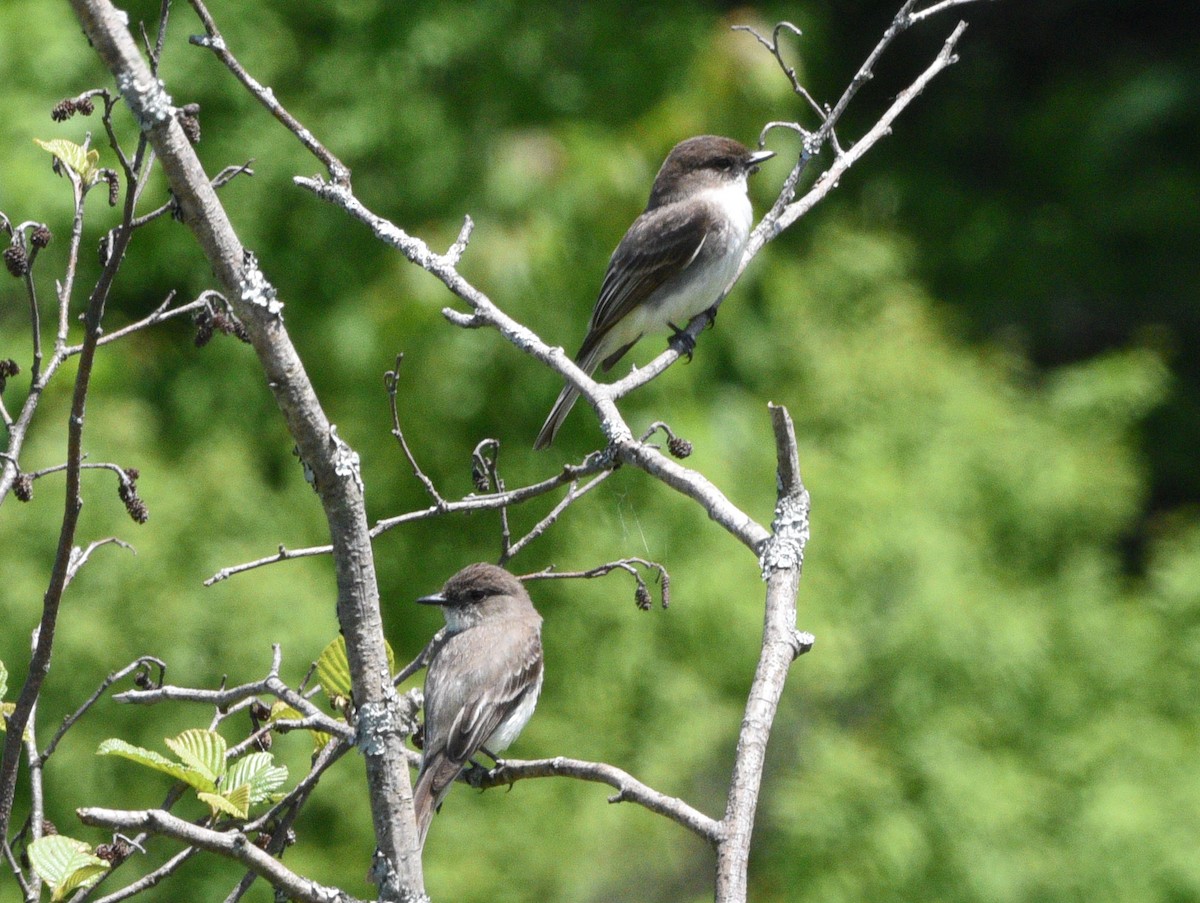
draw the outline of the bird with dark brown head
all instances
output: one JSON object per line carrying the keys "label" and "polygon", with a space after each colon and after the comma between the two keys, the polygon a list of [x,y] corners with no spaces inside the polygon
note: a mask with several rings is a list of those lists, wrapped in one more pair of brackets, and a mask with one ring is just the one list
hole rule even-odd
{"label": "bird with dark brown head", "polygon": [[422,847],[434,813],[460,773],[480,750],[493,758],[514,741],[533,714],[543,681],[543,656],[540,631],[542,621],[522,583],[504,569],[484,562],[467,566],[448,580],[440,593],[416,601],[441,606],[449,634],[429,664],[425,682],[425,713],[423,754],[414,792],[416,821]]}
{"label": "bird with dark brown head", "polygon": [[[752,211],[747,192],[747,180],[774,151],[753,151],[731,138],[707,135],[684,140],[672,149],[655,178],[646,209],[628,229],[610,259],[583,343],[574,362],[590,376],[598,367],[607,372],[645,333],[670,329],[678,334],[692,317],[715,306],[735,276],[752,226]],[[561,392],[534,444],[537,449],[549,447],[580,393],[569,383]]]}

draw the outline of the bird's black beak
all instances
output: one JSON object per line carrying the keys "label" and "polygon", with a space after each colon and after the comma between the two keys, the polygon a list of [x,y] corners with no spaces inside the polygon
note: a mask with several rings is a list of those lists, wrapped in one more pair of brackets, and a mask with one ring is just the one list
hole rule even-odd
{"label": "bird's black beak", "polygon": [[756,150],[755,153],[746,158],[746,173],[753,175],[758,171],[758,165],[771,159],[775,155],[775,151],[771,150]]}
{"label": "bird's black beak", "polygon": [[438,593],[418,598],[416,602],[421,604],[436,605],[442,605],[446,604],[446,599],[442,594]]}
{"label": "bird's black beak", "polygon": [[760,150],[750,154],[748,158],[747,172],[752,175],[758,171],[759,165],[775,155],[775,151],[765,150]]}

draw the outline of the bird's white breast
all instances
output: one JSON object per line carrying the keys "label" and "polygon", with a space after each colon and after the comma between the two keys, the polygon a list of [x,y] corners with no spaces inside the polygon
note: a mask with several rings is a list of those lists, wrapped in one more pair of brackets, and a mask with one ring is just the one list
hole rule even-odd
{"label": "bird's white breast", "polygon": [[631,313],[627,331],[632,336],[666,329],[670,323],[682,328],[690,318],[710,308],[735,276],[752,224],[752,208],[742,179],[724,186],[706,190],[695,198],[718,208],[724,215],[716,220],[724,224],[710,230],[693,262],[655,294],[649,303]]}
{"label": "bird's white breast", "polygon": [[516,739],[533,715],[541,690],[544,673],[539,673],[535,684],[508,716],[505,720],[500,723],[484,745],[490,752],[497,753],[507,748]]}

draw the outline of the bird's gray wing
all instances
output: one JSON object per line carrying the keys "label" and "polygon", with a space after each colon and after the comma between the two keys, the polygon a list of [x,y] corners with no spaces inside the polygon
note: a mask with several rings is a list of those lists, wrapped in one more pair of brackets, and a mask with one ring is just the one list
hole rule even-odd
{"label": "bird's gray wing", "polygon": [[[597,300],[586,337],[576,358],[583,361],[592,353],[613,326],[649,297],[669,279],[686,269],[697,257],[712,226],[711,213],[706,206],[671,204],[644,212],[631,226],[612,255]],[[605,359],[603,369],[608,370],[629,346]]]}
{"label": "bird's gray wing", "polygon": [[448,759],[463,766],[481,748],[500,725],[537,686],[543,667],[541,641],[537,633],[533,632],[508,654],[497,655],[493,661],[500,665],[492,681],[488,681],[485,689],[466,700],[453,723],[446,741],[445,752]]}

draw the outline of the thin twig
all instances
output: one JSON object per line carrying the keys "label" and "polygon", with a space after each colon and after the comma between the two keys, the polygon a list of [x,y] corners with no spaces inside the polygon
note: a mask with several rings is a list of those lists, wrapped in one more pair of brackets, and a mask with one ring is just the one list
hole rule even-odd
{"label": "thin twig", "polygon": [[22,869],[12,850],[6,837],[0,837],[0,848],[20,888],[22,896],[26,899],[38,899],[30,885],[26,880]]}
{"label": "thin twig", "polygon": [[918,23],[939,13],[949,8],[965,5],[975,2],[981,2],[981,0],[941,0],[941,2],[936,3],[925,9],[911,13],[908,18],[912,24]]}
{"label": "thin twig", "polygon": [[440,495],[433,482],[423,471],[416,460],[406,440],[400,425],[397,400],[400,366],[403,360],[403,353],[396,356],[394,369],[387,371],[384,375],[385,388],[388,394],[393,426],[392,432],[415,475],[425,488],[437,507],[445,508],[446,500]]}
{"label": "thin twig", "polygon": [[150,888],[155,886],[178,870],[185,862],[200,851],[198,847],[188,846],[170,858],[161,865],[137,880],[115,892],[98,899],[94,903],[116,903],[137,895]]}
{"label": "thin twig", "polygon": [[153,48],[147,47],[151,70],[153,74],[157,75],[164,47],[169,19],[171,0],[161,0],[159,17],[155,43]]}
{"label": "thin twig", "polygon": [[670,603],[670,577],[665,567],[660,563],[636,557],[630,557],[601,565],[585,571],[560,571],[551,566],[537,572],[521,576],[520,580],[571,579],[591,579],[604,576],[616,569],[623,570],[633,576],[636,582],[635,601],[638,607],[643,610],[648,610],[650,606],[649,592],[645,580],[634,565],[657,572],[662,608],[667,609]]}
{"label": "thin twig", "polygon": [[[208,298],[218,294],[210,291],[203,292],[199,298],[177,308],[167,309],[174,297],[173,289],[166,301],[147,316],[140,320],[105,335],[99,340],[102,346],[114,342],[131,334],[162,322],[192,313],[210,305]],[[69,356],[77,354],[81,346],[68,346],[63,352]]]}
{"label": "thin twig", "polygon": [[304,145],[327,169],[334,184],[349,185],[351,171],[279,103],[271,89],[260,84],[239,62],[229,49],[214,20],[202,0],[188,0],[206,29],[206,36],[190,36],[190,43],[211,49],[220,60],[260,103]]}
{"label": "thin twig", "polygon": [[134,547],[128,543],[116,537],[108,537],[90,543],[82,549],[73,549],[67,573],[67,581],[65,585],[69,586],[81,568],[90,558],[93,552],[102,547],[109,545],[115,545],[136,554]]}
{"label": "thin twig", "polygon": [[115,701],[129,704],[150,705],[171,701],[178,701],[210,705],[224,715],[236,710],[237,706],[248,705],[252,698],[264,695],[273,696],[300,712],[304,720],[291,726],[318,730],[344,739],[353,740],[355,731],[349,725],[322,712],[300,694],[288,687],[274,674],[261,680],[224,689],[213,690],[165,685],[152,689],[127,690],[114,696]]}
{"label": "thin twig", "polygon": [[827,113],[799,81],[796,70],[783,59],[781,46],[779,38],[781,31],[786,31],[798,38],[802,35],[801,29],[789,22],[783,21],[776,24],[769,40],[761,35],[752,26],[734,25],[731,30],[749,33],[771,53],[790,82],[794,92],[805,100],[822,119]]}
{"label": "thin twig", "polygon": [[594,477],[581,487],[575,482],[571,483],[566,494],[547,515],[540,520],[522,537],[514,543],[508,544],[506,534],[505,548],[498,564],[504,565],[518,554],[531,542],[545,533],[571,505],[605,481],[616,471],[606,469]]}
{"label": "thin twig", "polygon": [[[456,500],[380,520],[369,530],[372,539],[402,525],[450,514],[502,509],[506,506],[519,504],[587,476],[616,467],[611,455],[595,453],[588,456],[579,465],[564,465],[557,474],[539,482],[515,489],[481,495],[472,495]],[[236,575],[278,562],[330,554],[333,546],[329,545],[290,549],[281,545],[275,554],[223,568],[204,581],[204,586],[210,586]]]}
{"label": "thin twig", "polygon": [[407,679],[418,671],[426,667],[448,637],[447,627],[442,627],[435,634],[414,660],[398,672],[393,679],[393,684],[398,687]]}
{"label": "thin twig", "polygon": [[[218,190],[233,180],[237,176],[243,174],[254,176],[254,171],[250,168],[254,160],[251,160],[244,164],[224,167],[211,181],[212,187]],[[178,205],[176,199],[172,198],[152,211],[134,219],[131,225],[133,229],[138,229],[169,213],[173,214],[178,212]]]}
{"label": "thin twig", "polygon": [[161,686],[161,676],[165,674],[166,664],[162,660],[152,656],[142,656],[118,671],[110,673],[76,711],[66,717],[61,725],[38,758],[43,764],[51,757],[63,737],[87,712],[113,684],[136,672],[147,676],[151,665],[158,667],[160,676],[159,681]]}
{"label": "thin twig", "polygon": [[838,157],[803,197],[787,205],[777,222],[770,224],[763,234],[763,243],[781,232],[810,210],[837,186],[842,175],[882,138],[890,134],[892,125],[899,116],[938,74],[957,61],[954,48],[967,26],[965,22],[959,22],[942,47],[936,58],[908,88],[901,92],[872,128],[845,153]]}

